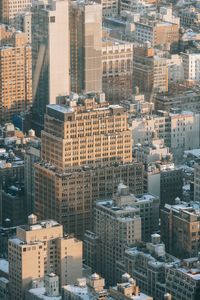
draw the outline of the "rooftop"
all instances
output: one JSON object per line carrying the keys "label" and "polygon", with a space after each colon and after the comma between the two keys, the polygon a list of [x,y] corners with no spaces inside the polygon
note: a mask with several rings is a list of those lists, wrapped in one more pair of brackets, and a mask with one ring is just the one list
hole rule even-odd
{"label": "rooftop", "polygon": [[178,271],[187,275],[191,278],[195,280],[200,281],[200,268],[194,268],[190,269],[184,268],[178,268]]}
{"label": "rooftop", "polygon": [[47,290],[43,287],[39,288],[30,289],[29,292],[30,293],[36,296],[37,296],[38,299],[47,300],[59,300],[63,299],[60,297],[62,296],[52,297],[45,295],[46,291]]}
{"label": "rooftop", "polygon": [[0,271],[5,272],[3,273],[9,274],[9,262],[8,261],[4,259],[0,259]]}
{"label": "rooftop", "polygon": [[41,221],[35,224],[29,225],[22,225],[18,227],[22,229],[24,229],[22,230],[29,231],[45,229],[53,227],[61,226],[57,221],[53,220],[50,219],[50,220]]}
{"label": "rooftop", "polygon": [[183,211],[189,215],[193,215],[200,216],[200,204],[198,201],[184,202],[183,202],[179,201],[181,202],[174,205],[165,204],[165,209],[175,211],[173,212],[180,213],[182,211]]}

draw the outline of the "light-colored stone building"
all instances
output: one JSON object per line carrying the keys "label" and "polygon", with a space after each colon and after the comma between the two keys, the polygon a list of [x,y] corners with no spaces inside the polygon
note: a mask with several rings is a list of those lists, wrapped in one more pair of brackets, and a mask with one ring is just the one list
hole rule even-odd
{"label": "light-colored stone building", "polygon": [[32,2],[32,0],[1,0],[0,11],[0,21],[3,23],[11,25],[19,25],[19,20],[20,14],[24,13],[26,11],[30,11]]}
{"label": "light-colored stone building", "polygon": [[165,144],[169,145],[168,131],[170,129],[167,115],[153,115],[140,117],[134,118],[136,119],[131,120],[131,124],[132,136],[134,146],[136,146],[138,143],[142,145],[147,144],[151,144],[153,136],[157,136],[159,138],[164,139],[165,143]]}
{"label": "light-colored stone building", "polygon": [[184,77],[186,80],[197,81],[197,82],[200,81],[200,53],[181,53],[182,58],[183,62],[184,72]]}
{"label": "light-colored stone building", "polygon": [[70,50],[69,27],[69,4],[68,0],[60,1],[54,0],[49,3],[45,1],[34,2],[32,9],[32,28],[33,78],[33,99],[34,103],[33,110],[33,118],[36,124],[42,125],[47,103],[48,104],[53,104],[57,103],[57,97],[63,95],[69,95],[70,91]]}
{"label": "light-colored stone building", "polygon": [[171,149],[175,155],[182,155],[185,149],[186,150],[197,149],[200,145],[200,114],[189,111],[182,111],[179,109],[175,109],[169,114],[171,126]]}
{"label": "light-colored stone building", "polygon": [[[128,202],[126,202],[127,206],[115,202],[109,199],[104,201],[98,201],[95,206],[94,211],[94,230],[95,234],[99,237],[99,248],[100,246],[99,255],[101,256],[96,259],[99,261],[99,265],[97,267],[97,271],[101,273],[105,277],[106,281],[109,285],[115,283],[116,279],[116,261],[122,258],[124,250],[126,245],[130,245],[135,242],[141,240],[142,233],[141,218],[139,212],[141,211],[135,206],[128,205]],[[118,188],[118,196],[126,187],[122,183]]]}
{"label": "light-colored stone building", "polygon": [[108,299],[108,293],[106,289],[104,288],[105,284],[105,280],[101,276],[96,273],[93,274],[87,278],[78,278],[76,282],[76,283],[69,285],[63,286],[62,291],[62,299],[65,300],[71,299],[74,300],[95,300],[95,299],[99,300],[103,300]]}
{"label": "light-colored stone building", "polygon": [[109,296],[116,300],[126,300],[130,299],[135,300],[153,300],[153,298],[141,292],[139,286],[137,286],[136,281],[127,273],[126,273],[122,275],[122,281],[121,283],[117,283],[117,286],[111,287],[109,289]]}
{"label": "light-colored stone building", "polygon": [[6,33],[2,36],[3,42],[1,47],[0,45],[0,62],[1,66],[0,71],[0,122],[7,122],[11,121],[14,115],[22,113],[26,111],[31,106],[32,102],[32,60],[31,47],[27,42],[27,38],[25,33],[19,32],[10,33],[4,30],[3,26],[1,29]]}
{"label": "light-colored stone building", "polygon": [[11,299],[22,300],[26,291],[30,289],[32,281],[39,278],[44,279],[44,276],[53,272],[59,275],[60,279],[60,284],[61,286],[68,283],[73,283],[76,279],[82,275],[82,242],[72,237],[63,235],[63,227],[55,221],[49,220],[37,222],[37,217],[34,215],[30,215],[28,224],[17,227],[16,238],[9,239],[8,248],[9,272],[9,286]]}
{"label": "light-colored stone building", "polygon": [[109,105],[102,95],[86,95],[75,99],[68,98],[65,105],[51,105],[47,106],[47,113],[45,117],[45,128],[42,134],[42,148],[41,153],[42,161],[35,166],[35,208],[38,215],[41,219],[52,218],[57,220],[63,225],[66,232],[78,234],[80,236],[84,234],[85,230],[91,229],[93,219],[92,212],[94,200],[107,197],[111,197],[120,181],[123,180],[125,184],[129,185],[131,191],[137,195],[142,193],[143,187],[143,172],[142,163],[132,163],[132,149],[131,132],[128,127],[127,116],[122,107],[118,105]]}
{"label": "light-colored stone building", "polygon": [[28,300],[60,300],[62,299],[60,295],[59,277],[55,274],[53,272],[45,276],[44,280],[36,280],[32,282],[32,288],[28,290],[25,294],[25,299]]}
{"label": "light-colored stone building", "polygon": [[121,182],[118,187],[117,192],[112,199],[106,199],[102,201],[97,201],[94,210],[94,233],[92,236],[91,232],[87,232],[84,237],[84,251],[86,263],[94,267],[105,276],[106,280],[109,284],[116,282],[116,265],[117,261],[122,259],[125,248],[141,240],[149,241],[152,233],[158,231],[159,207],[159,199],[151,194],[145,194],[138,196],[129,193],[129,188],[123,184]]}
{"label": "light-colored stone building", "polygon": [[133,44],[129,42],[113,39],[108,37],[103,39],[102,44],[102,66],[103,70],[102,83],[102,88],[107,100],[113,103],[118,103],[122,100],[130,98],[133,92]]}
{"label": "light-colored stone building", "polygon": [[177,54],[174,54],[170,56],[171,57],[167,59],[168,73],[168,84],[175,84],[175,83],[184,81],[184,71],[183,60],[181,56]]}

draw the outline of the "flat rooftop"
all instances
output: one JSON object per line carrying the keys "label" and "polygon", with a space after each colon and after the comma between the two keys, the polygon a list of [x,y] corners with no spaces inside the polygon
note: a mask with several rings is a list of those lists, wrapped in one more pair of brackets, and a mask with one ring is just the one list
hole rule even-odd
{"label": "flat rooftop", "polygon": [[4,273],[9,274],[9,262],[5,259],[0,259],[0,271],[2,271]]}
{"label": "flat rooftop", "polygon": [[60,300],[63,298],[61,297],[62,296],[52,297],[45,295],[46,291],[47,290],[43,287],[39,288],[30,289],[29,292],[31,294],[37,296],[37,299],[48,300]]}
{"label": "flat rooftop", "polygon": [[53,220],[50,219],[50,220],[41,221],[35,224],[29,225],[22,225],[18,227],[26,231],[31,231],[45,229],[53,227],[56,227],[61,226],[57,221]]}

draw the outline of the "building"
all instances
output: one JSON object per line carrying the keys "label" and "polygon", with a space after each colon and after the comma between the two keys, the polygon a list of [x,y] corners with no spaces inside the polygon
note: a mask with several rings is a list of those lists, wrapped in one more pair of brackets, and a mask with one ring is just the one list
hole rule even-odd
{"label": "building", "polygon": [[160,207],[164,207],[165,203],[174,204],[177,197],[182,199],[182,195],[183,177],[182,169],[175,167],[174,163],[166,160],[160,163],[152,163],[147,166],[144,173],[144,191],[152,194],[160,198]]}
{"label": "building", "polygon": [[161,19],[165,22],[173,23],[178,25],[180,28],[180,18],[173,14],[173,7],[172,5],[166,6],[168,5],[159,7],[159,12],[161,15]]}
{"label": "building", "polygon": [[184,72],[184,78],[187,80],[196,81],[200,81],[200,70],[199,72],[200,66],[200,53],[181,53],[182,58],[183,62]]}
{"label": "building", "polygon": [[100,244],[100,240],[99,238],[94,232],[87,230],[84,235],[83,252],[84,262],[85,260],[86,264],[91,268],[92,271],[98,270],[97,269],[101,262],[99,261],[100,257],[100,252],[101,250],[99,246]]}
{"label": "building", "polygon": [[150,42],[153,47],[156,46],[160,45],[167,46],[172,48],[177,48],[179,39],[179,25],[177,24],[164,21],[148,21],[147,19],[147,23],[137,22],[135,22],[135,37],[137,41],[142,42]]}
{"label": "building", "polygon": [[158,110],[170,111],[172,107],[173,108],[178,108],[185,111],[191,111],[196,113],[200,111],[200,95],[198,87],[194,89],[180,90],[177,88],[169,94],[167,95],[155,95],[154,99],[155,103],[155,109]]}
{"label": "building", "polygon": [[198,10],[193,7],[188,7],[179,10],[178,15],[180,19],[180,25],[184,27],[188,27],[190,28],[194,27],[199,26],[200,20],[200,14]]}
{"label": "building", "polygon": [[166,58],[158,56],[154,53],[154,49],[150,46],[148,42],[144,45],[138,47],[134,49],[133,62],[133,82],[134,86],[139,86],[140,92],[145,94],[150,101],[152,97],[153,93],[160,92],[160,93],[168,91],[168,71],[167,62]]}
{"label": "building", "polygon": [[33,62],[33,120],[36,130],[45,121],[43,120],[47,104],[53,104],[57,103],[57,96],[68,95],[70,92],[70,56],[69,33],[69,15],[68,0],[62,1],[55,0],[48,3],[45,1],[35,3],[32,8],[32,28]]}
{"label": "building", "polygon": [[[111,164],[111,162],[119,162],[123,164],[131,163],[132,159],[131,132],[128,127],[127,118],[127,114],[121,106],[117,105],[111,105],[104,100],[104,94],[96,95],[93,94],[74,99],[67,98],[65,105],[48,105],[46,110],[44,131],[42,133],[41,141],[42,145],[41,152],[41,159],[56,166],[60,170],[64,171],[74,167],[87,165],[90,166],[101,166]],[[65,147],[63,150],[63,142]]]}
{"label": "building", "polygon": [[[110,214],[117,217],[118,214],[123,213],[123,210],[128,211],[128,209],[135,208],[139,209],[138,214],[141,219],[141,237],[143,241],[149,241],[152,233],[156,232],[158,229],[159,207],[159,200],[157,197],[147,193],[142,195],[136,196],[130,193],[128,187],[121,183],[118,186],[116,195],[114,195],[112,200],[108,198],[108,205],[104,204],[105,203],[100,201],[96,202],[95,213],[100,215],[99,211],[101,207],[102,215],[105,210],[105,214],[110,208]],[[96,214],[95,218],[95,232],[97,236],[101,237],[100,231],[102,226],[98,223],[100,219]],[[115,210],[117,212],[114,214]],[[102,218],[103,220],[103,215]]]}
{"label": "building", "polygon": [[199,202],[191,202],[189,203],[181,202],[177,199],[176,201],[177,203],[173,205],[165,204],[164,208],[161,211],[161,235],[162,239],[166,246],[166,249],[169,253],[181,258],[185,258],[195,256],[198,254],[200,248],[199,244],[199,225],[200,221],[199,210]]}
{"label": "building", "polygon": [[118,15],[119,11],[119,2],[115,0],[99,0],[95,2],[101,3],[102,7],[102,13],[103,17],[116,17]]}
{"label": "building", "polygon": [[[30,215],[28,219],[29,221],[28,225],[23,225],[17,228],[16,237],[9,240],[8,249],[9,271],[9,280],[10,298],[17,300],[22,300],[25,295],[25,293],[30,287],[32,281],[41,278],[43,279],[45,275],[51,274],[52,272],[58,274],[60,281],[60,286],[73,283],[76,279],[82,275],[82,242],[72,237],[63,235],[63,227],[55,221],[49,220],[37,222],[37,217],[34,215]],[[66,271],[70,269],[70,273]]]}
{"label": "building", "polygon": [[120,6],[119,5],[120,13],[121,14],[125,11],[129,11],[135,13],[140,13],[138,14],[142,15],[149,12],[154,10],[155,8],[155,1],[137,0],[129,1],[131,0],[126,1],[122,0]]}
{"label": "building", "polygon": [[171,139],[169,135],[170,130],[170,126],[169,117],[166,111],[161,114],[156,114],[140,116],[137,117],[132,119],[131,122],[132,137],[134,146],[137,146],[137,144],[145,145],[145,143],[149,145],[152,143],[152,138],[156,136],[161,139],[164,139],[165,144],[170,147]]}
{"label": "building", "polygon": [[125,248],[129,245],[131,245],[138,241],[142,240],[146,241],[150,240],[152,232],[156,232],[158,229],[159,211],[159,199],[149,194],[144,194],[137,197],[129,193],[128,187],[121,183],[118,186],[117,192],[112,199],[106,199],[102,201],[97,201],[94,210],[94,233],[86,232],[84,239],[84,251],[86,264],[91,265],[92,269],[94,267],[105,276],[106,280],[110,285],[116,282],[116,262],[122,259]]}
{"label": "building", "polygon": [[181,265],[177,268],[170,268],[167,270],[166,277],[166,288],[167,292],[171,295],[172,299],[177,300],[185,298],[189,300],[190,299],[198,299],[200,296],[200,276],[199,261],[199,257],[193,257],[191,258],[185,259],[181,261]]}
{"label": "building", "polygon": [[117,283],[117,286],[111,287],[109,289],[109,296],[113,297],[110,299],[121,300],[130,299],[135,300],[133,299],[138,300],[142,299],[147,300],[153,300],[153,298],[141,292],[139,286],[137,286],[136,281],[132,278],[131,278],[129,274],[126,273],[122,275],[122,283]]}
{"label": "building", "polygon": [[176,258],[171,256],[165,252],[165,245],[160,240],[160,236],[157,234],[153,234],[151,243],[144,244],[139,244],[134,247],[128,248],[125,250],[123,260],[117,262],[117,278],[121,278],[122,274],[127,273],[135,280],[143,292],[158,300],[163,300],[166,292],[166,273],[169,267],[177,267],[180,261]]}
{"label": "building", "polygon": [[133,92],[133,44],[129,42],[108,38],[104,38],[102,44],[102,66],[103,70],[102,85],[103,92],[105,93],[106,97],[110,102],[114,103],[118,103],[122,100],[126,100],[130,98]]}
{"label": "building", "polygon": [[135,93],[132,95],[130,99],[120,101],[120,105],[124,107],[125,109],[129,114],[131,118],[134,116],[140,116],[151,115],[153,110],[154,110],[154,103],[152,102],[145,101],[145,98],[143,94],[140,94],[139,90],[140,89],[136,87],[135,89]]}
{"label": "building", "polygon": [[190,111],[181,111],[181,109],[175,109],[170,111],[172,112],[169,114],[171,126],[171,150],[176,156],[180,156],[182,157],[184,151],[187,150],[195,149],[199,148],[200,144],[200,117],[199,113],[192,112]]}
{"label": "building", "polygon": [[[25,299],[28,300],[37,300],[41,299],[46,300],[52,300],[50,299],[56,300],[60,300],[62,299],[60,295],[59,288],[59,278],[56,274],[52,273],[51,273],[47,275],[46,274],[43,285],[43,281],[33,281],[33,288],[27,291],[26,294]],[[38,287],[34,287],[34,285],[38,285]]]}
{"label": "building", "polygon": [[2,190],[1,201],[1,216],[2,224],[4,224],[5,220],[10,220],[9,225],[9,226],[13,227],[24,223],[26,219],[26,210],[25,203],[24,186],[20,183],[21,184],[17,183],[19,184],[7,185],[3,186]]}
{"label": "building", "polygon": [[51,105],[47,106],[47,112],[45,118],[45,128],[42,134],[42,142],[41,157],[42,161],[35,166],[35,210],[40,219],[51,218],[58,220],[63,225],[66,232],[78,234],[80,236],[84,234],[85,230],[91,229],[92,223],[92,210],[93,204],[96,199],[101,199],[112,195],[121,179],[130,186],[130,190],[137,195],[142,193],[143,170],[142,164],[132,163],[132,156],[131,133],[128,127],[127,119],[127,115],[122,107],[118,105],[110,105],[102,99],[102,95],[87,95],[73,99],[67,99],[66,105]]}
{"label": "building", "polygon": [[20,14],[21,14],[26,11],[30,11],[32,0],[2,0],[0,13],[0,22],[6,24],[13,25],[17,27],[18,27],[19,23]]}
{"label": "building", "polygon": [[24,12],[24,13],[20,15],[20,22],[19,26],[21,31],[23,31],[27,36],[27,40],[29,44],[32,44],[32,15],[30,11],[26,12]]}
{"label": "building", "polygon": [[[10,222],[11,221],[7,220],[5,222],[4,220],[3,226],[0,227],[0,252],[2,256],[2,257],[7,258],[8,256],[8,242],[9,238],[14,237],[16,234],[16,227],[10,227]],[[4,275],[3,277],[5,277]]]}
{"label": "building", "polygon": [[9,280],[3,277],[0,277],[0,299],[3,300],[9,300]]}
{"label": "building", "polygon": [[29,109],[29,108],[32,103],[32,65],[31,48],[27,41],[26,34],[19,32],[14,32],[12,36],[12,44],[9,39],[7,46],[5,39],[2,46],[0,46],[0,61],[1,65],[0,74],[0,123],[11,121],[14,116],[18,114],[22,113]]}
{"label": "building", "polygon": [[165,146],[164,141],[163,139],[155,138],[157,137],[152,137],[152,139],[150,143],[148,144],[147,142],[143,144],[145,145],[138,144],[133,148],[134,154],[135,157],[137,161],[141,161],[142,162],[146,165],[157,162],[161,162],[165,160],[168,161],[172,160],[172,155],[170,152],[169,148]]}
{"label": "building", "polygon": [[136,207],[132,206],[122,207],[116,206],[108,201],[103,202],[99,202],[98,201],[94,210],[94,230],[97,236],[99,237],[101,250],[100,253],[99,266],[97,266],[97,270],[106,278],[106,282],[110,285],[116,283],[116,261],[122,258],[125,246],[136,242],[141,240],[141,219],[139,214],[140,210]]}
{"label": "building", "polygon": [[169,85],[184,81],[184,71],[183,60],[182,56],[181,56],[177,54],[174,54],[170,56],[171,57],[167,59],[168,73],[168,83]]}
{"label": "building", "polygon": [[63,286],[62,291],[62,299],[65,300],[71,299],[76,300],[84,300],[82,299],[95,300],[93,299],[103,300],[108,299],[108,294],[107,290],[104,289],[105,284],[105,280],[101,276],[96,273],[95,273],[86,279],[87,278],[77,278],[77,280],[75,284],[74,284]]}
{"label": "building", "polygon": [[78,1],[72,1],[70,9],[70,36],[71,58],[71,72],[70,70],[71,78],[71,90],[74,92],[79,93],[86,92],[84,93],[93,92],[102,92],[102,7],[100,3],[89,1],[84,2]]}

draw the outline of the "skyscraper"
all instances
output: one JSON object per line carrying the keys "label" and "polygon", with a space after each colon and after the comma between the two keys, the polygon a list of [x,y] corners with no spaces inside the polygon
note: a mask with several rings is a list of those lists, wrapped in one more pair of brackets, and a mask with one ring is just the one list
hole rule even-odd
{"label": "skyscraper", "polygon": [[33,56],[33,97],[34,105],[33,103],[34,123],[43,123],[43,119],[47,103],[48,104],[55,104],[57,96],[68,95],[70,91],[70,56],[69,33],[69,17],[68,13],[69,9],[69,4],[68,0],[50,0],[48,1],[42,1],[36,2],[32,9],[32,34]]}
{"label": "skyscraper", "polygon": [[142,164],[138,164],[132,163],[132,156],[131,133],[128,127],[127,116],[122,107],[118,105],[111,105],[103,100],[101,100],[102,96],[86,95],[74,100],[68,99],[66,105],[48,105],[45,120],[45,128],[42,134],[42,148],[41,155],[42,161],[35,166],[35,207],[37,215],[40,219],[51,218],[58,220],[63,225],[66,232],[75,233],[81,237],[86,229],[91,229],[93,220],[92,213],[93,202],[97,199],[107,197],[112,195],[121,179],[130,186],[130,191],[136,194],[141,194],[143,190],[143,173]]}
{"label": "skyscraper", "polygon": [[70,20],[70,35],[71,57],[71,88],[73,92],[86,92],[84,93],[93,92],[102,92],[102,63],[101,59],[102,35],[102,6],[96,2],[90,1],[71,1]]}

